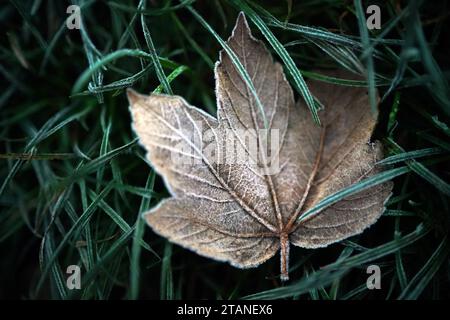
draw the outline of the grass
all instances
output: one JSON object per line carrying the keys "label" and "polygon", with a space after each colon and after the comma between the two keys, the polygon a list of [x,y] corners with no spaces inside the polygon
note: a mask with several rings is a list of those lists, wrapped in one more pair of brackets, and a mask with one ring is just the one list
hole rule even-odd
{"label": "grass", "polygon": [[[450,297],[449,272],[450,180],[449,176],[450,130],[450,56],[448,39],[449,15],[446,1],[381,2],[382,30],[366,30],[365,25],[365,1],[306,0],[299,2],[261,2],[242,0],[184,1],[75,1],[81,8],[83,22],[81,30],[69,30],[65,27],[66,3],[60,1],[12,0],[0,6],[0,25],[7,35],[0,40],[2,85],[0,103],[0,298],[40,299],[194,299],[444,299]],[[325,199],[321,205],[329,204],[347,195],[380,182],[393,179],[395,188],[383,217],[363,234],[323,249],[311,250],[291,248],[291,281],[283,285],[279,280],[279,260],[275,258],[256,269],[242,270],[198,256],[155,235],[140,218],[141,214],[169,195],[160,178],[149,167],[131,129],[125,89],[131,87],[141,92],[162,92],[175,94],[215,115],[213,64],[221,49],[230,50],[225,43],[239,11],[245,12],[255,35],[266,43],[274,58],[282,63],[298,100],[305,98],[313,115],[321,105],[308,91],[307,79],[317,79],[339,85],[366,87],[373,106],[376,89],[382,98],[378,110],[380,118],[373,138],[383,141],[388,157],[381,162],[386,171]],[[319,68],[341,68],[366,75],[366,82],[328,77],[320,73]],[[378,264],[382,272],[382,290],[366,290],[367,266]],[[81,265],[82,290],[67,290],[66,270],[69,265]],[[241,70],[251,89],[251,79]]]}

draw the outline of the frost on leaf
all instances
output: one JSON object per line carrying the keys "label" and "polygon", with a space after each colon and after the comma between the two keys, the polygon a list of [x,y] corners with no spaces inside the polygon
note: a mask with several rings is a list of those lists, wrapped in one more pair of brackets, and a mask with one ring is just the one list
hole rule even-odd
{"label": "frost on leaf", "polygon": [[[259,98],[260,105],[228,54],[222,51],[215,69],[217,104],[217,119],[190,105],[182,97],[157,94],[146,96],[129,90],[128,94],[134,129],[147,153],[147,158],[156,171],[162,176],[172,196],[144,215],[146,220],[154,231],[173,242],[207,257],[228,262],[239,268],[257,267],[280,251],[281,263],[281,279],[288,280],[289,244],[305,248],[323,247],[361,232],[376,221],[384,210],[384,203],[391,193],[392,183],[387,182],[359,192],[327,207],[310,218],[299,221],[299,217],[326,197],[380,171],[376,164],[382,157],[381,144],[369,142],[376,120],[371,113],[365,88],[337,86],[320,82],[309,81],[309,89],[325,107],[319,113],[322,125],[316,125],[302,100],[295,104],[292,90],[284,75],[281,65],[273,61],[263,43],[253,38],[244,15],[240,13],[232,34],[227,43],[247,73]],[[278,170],[271,170],[267,161],[260,161],[263,155],[258,152],[254,154],[247,149],[242,135],[245,131],[261,145],[271,131],[277,131],[278,148],[271,154],[278,159]],[[238,142],[256,161],[235,161],[230,153],[223,151],[230,141]],[[328,74],[349,79],[352,75],[336,71]]]}

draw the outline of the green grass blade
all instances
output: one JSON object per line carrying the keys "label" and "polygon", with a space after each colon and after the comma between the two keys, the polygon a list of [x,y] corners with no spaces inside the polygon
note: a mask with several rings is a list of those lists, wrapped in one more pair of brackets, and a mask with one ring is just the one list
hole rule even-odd
{"label": "green grass blade", "polygon": [[398,299],[413,300],[417,299],[429,283],[435,274],[441,267],[446,261],[449,253],[449,244],[446,237],[444,237],[440,244],[426,263],[421,269],[414,277],[400,295]]}
{"label": "green grass blade", "polygon": [[[411,160],[406,160],[406,163],[411,170],[427,181],[437,189],[441,192],[450,197],[450,185],[444,181],[439,177],[428,169],[422,164],[413,159]],[[387,141],[389,142],[390,146],[395,152],[400,153],[406,152],[396,143],[392,139],[388,138]]]}
{"label": "green grass blade", "polygon": [[[142,198],[140,209],[140,213],[137,215],[135,231],[133,236],[133,240],[131,252],[130,271],[130,285],[129,298],[133,300],[137,299],[139,295],[139,288],[140,282],[139,283],[140,274],[140,263],[141,247],[139,244],[142,240],[144,232],[144,220],[141,214],[149,209],[151,198]],[[145,188],[148,190],[153,190],[154,186],[155,178],[155,174],[153,171],[149,176],[146,183]]]}
{"label": "green grass blade", "polygon": [[239,60],[237,56],[227,44],[214,30],[203,18],[199,13],[192,8],[193,7],[187,6],[188,9],[192,14],[208,32],[212,34],[222,47],[228,55],[233,64],[234,65],[254,97],[262,118],[265,128],[268,128],[267,118],[265,114],[263,106],[261,102],[251,79],[247,71]]}
{"label": "green grass blade", "polygon": [[368,188],[378,185],[406,173],[410,171],[410,168],[406,167],[400,167],[393,169],[389,170],[379,173],[368,178],[364,179],[325,198],[318,203],[315,207],[308,210],[298,217],[297,221],[299,222],[318,214],[325,208],[349,196],[357,193]]}
{"label": "green grass blade", "polygon": [[72,235],[78,232],[85,227],[96,210],[101,200],[108,195],[108,194],[112,189],[113,185],[112,183],[107,186],[89,206],[67,232],[64,237],[58,245],[49,259],[42,273],[36,288],[36,294],[40,291],[49,272],[51,267],[52,267],[62,249],[66,244],[69,240]]}
{"label": "green grass blade", "polygon": [[250,18],[269,42],[275,51],[283,61],[287,71],[292,78],[296,89],[301,94],[309,109],[315,122],[320,125],[320,120],[317,113],[318,109],[315,102],[314,98],[308,88],[300,72],[296,66],[294,61],[283,46],[273,34],[261,18],[257,15],[255,11],[249,7],[246,3],[240,0],[233,0],[237,7],[244,10],[244,11]]}
{"label": "green grass blade", "polygon": [[430,227],[426,227],[421,224],[411,233],[399,239],[397,239],[342,260],[329,265],[312,274],[308,278],[304,278],[292,284],[286,286],[257,293],[244,297],[244,299],[280,299],[302,294],[316,287],[320,284],[321,286],[329,284],[336,279],[341,277],[352,268],[375,260],[392,253],[411,244],[425,236],[430,231]]}
{"label": "green grass blade", "polygon": [[[150,54],[153,64],[154,64],[157,76],[163,87],[165,92],[169,94],[173,94],[173,93],[168,80],[164,72],[158,57],[149,29],[145,23],[145,19],[143,14],[141,14],[141,25],[142,29]],[[139,4],[138,8],[145,10],[146,4],[146,0],[141,0]]]}
{"label": "green grass blade", "polygon": [[377,163],[379,166],[380,164],[387,165],[394,164],[399,162],[403,162],[409,160],[415,159],[432,155],[442,154],[444,152],[442,149],[438,148],[427,148],[423,149],[406,152],[404,152],[386,158],[382,160]]}
{"label": "green grass blade", "polygon": [[354,0],[354,4],[356,12],[363,50],[362,58],[366,61],[366,75],[368,84],[368,88],[369,100],[373,114],[378,116],[377,104],[377,100],[375,84],[375,74],[373,57],[372,56],[373,52],[373,48],[371,48],[371,45],[367,27],[365,15],[363,10],[361,0]]}

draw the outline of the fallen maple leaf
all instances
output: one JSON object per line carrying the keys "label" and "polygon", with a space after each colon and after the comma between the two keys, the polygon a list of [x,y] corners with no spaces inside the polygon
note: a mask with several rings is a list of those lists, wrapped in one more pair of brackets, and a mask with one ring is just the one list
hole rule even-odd
{"label": "fallen maple leaf", "polygon": [[[162,201],[158,206],[145,214],[146,220],[155,232],[180,245],[207,257],[228,262],[239,268],[257,267],[280,250],[282,280],[288,280],[289,244],[305,248],[323,247],[358,233],[375,222],[384,210],[384,203],[391,193],[392,183],[388,182],[365,190],[331,205],[310,218],[299,221],[299,216],[329,195],[379,171],[375,164],[383,157],[380,143],[368,144],[376,121],[371,113],[365,89],[330,85],[322,82],[309,82],[309,88],[325,107],[319,113],[322,126],[316,125],[306,107],[301,101],[295,106],[292,90],[284,75],[281,65],[273,61],[263,43],[253,38],[244,15],[240,13],[232,34],[227,43],[247,72],[258,95],[262,113],[251,90],[238,71],[227,53],[222,52],[215,69],[217,104],[217,119],[190,105],[182,97],[157,94],[147,96],[128,90],[128,96],[135,130],[147,152],[147,157],[153,167],[163,178],[173,197]],[[265,129],[277,131],[280,142],[275,154],[279,161],[279,172],[269,172],[268,162],[260,162],[262,154],[256,153],[256,162],[217,161],[224,152],[224,146],[233,139],[242,143],[242,132],[256,132],[255,137]],[[348,78],[349,74],[334,72],[334,76]],[[209,144],[197,143],[204,140],[207,135]],[[233,155],[227,154],[224,159],[229,161]]]}

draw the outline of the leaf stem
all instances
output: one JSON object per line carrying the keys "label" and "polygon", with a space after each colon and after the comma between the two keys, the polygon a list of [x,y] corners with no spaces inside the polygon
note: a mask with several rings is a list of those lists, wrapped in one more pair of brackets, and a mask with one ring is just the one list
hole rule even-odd
{"label": "leaf stem", "polygon": [[281,273],[280,277],[282,282],[290,280],[289,279],[289,248],[290,244],[288,234],[286,233],[281,233],[280,238],[280,267]]}

